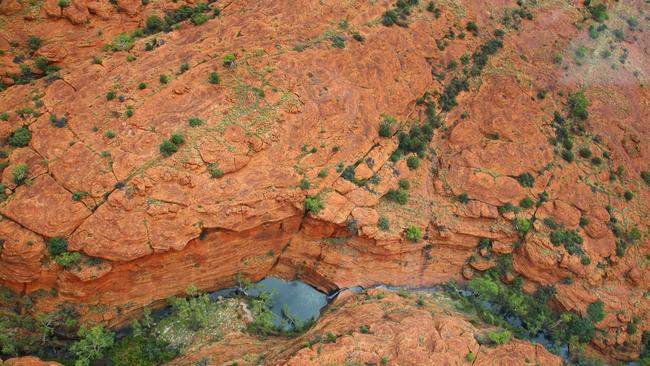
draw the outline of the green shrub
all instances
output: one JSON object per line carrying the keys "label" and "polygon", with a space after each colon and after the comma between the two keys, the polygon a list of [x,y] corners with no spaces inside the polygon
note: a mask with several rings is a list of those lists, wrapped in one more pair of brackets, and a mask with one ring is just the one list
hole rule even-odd
{"label": "green shrub", "polygon": [[67,240],[61,237],[52,237],[48,242],[48,251],[50,255],[50,256],[54,257],[62,254],[68,251],[68,244]]}
{"label": "green shrub", "polygon": [[220,80],[220,78],[219,74],[215,71],[214,71],[210,73],[209,78],[209,83],[214,84],[219,84]]}
{"label": "green shrub", "polygon": [[388,10],[383,13],[382,18],[382,24],[385,26],[392,26],[399,23],[399,18],[397,12],[393,10]]}
{"label": "green shrub", "polygon": [[525,198],[520,201],[520,207],[525,208],[525,209],[533,207],[534,203],[535,203],[534,200],[527,196]]}
{"label": "green shrub", "polygon": [[583,91],[581,91],[576,93],[569,97],[568,104],[569,102],[570,115],[578,118],[583,120],[587,119],[588,115],[587,106],[588,108],[589,103]]}
{"label": "green shrub", "polygon": [[181,64],[180,68],[180,72],[181,74],[184,73],[189,70],[190,67],[188,63],[184,63],[182,64]]}
{"label": "green shrub", "polygon": [[78,333],[79,341],[75,343],[70,347],[70,351],[76,356],[75,366],[88,366],[95,363],[93,361],[101,359],[104,355],[105,351],[114,345],[115,336],[111,331],[107,330],[101,325],[98,325],[91,328],[81,327]]}
{"label": "green shrub", "polygon": [[628,190],[624,192],[624,197],[626,201],[630,201],[632,200],[634,196],[632,192]]}
{"label": "green shrub", "polygon": [[170,140],[173,144],[178,145],[176,146],[181,145],[185,143],[185,139],[183,135],[179,134],[172,134]]}
{"label": "green shrub", "polygon": [[602,158],[598,157],[595,157],[591,159],[591,164],[596,166],[600,166],[603,162]]}
{"label": "green shrub", "polygon": [[400,179],[399,184],[399,188],[406,190],[409,190],[410,188],[410,183],[408,179]]}
{"label": "green shrub", "polygon": [[333,35],[335,36],[330,37],[332,47],[341,49],[345,48],[345,40],[342,36],[338,35]]}
{"label": "green shrub", "polygon": [[127,106],[125,113],[126,117],[129,118],[133,116],[134,115],[134,111],[133,106]]}
{"label": "green shrub", "polygon": [[370,332],[369,327],[365,325],[363,325],[359,327],[359,331],[364,334],[369,334]]}
{"label": "green shrub", "polygon": [[139,84],[138,88],[141,90],[142,90],[146,89],[147,85],[147,84],[143,82]]}
{"label": "green shrub", "polygon": [[407,160],[407,165],[409,168],[409,169],[413,170],[417,169],[420,165],[421,162],[419,157],[415,155],[411,155]]}
{"label": "green shrub", "polygon": [[466,26],[467,31],[471,32],[472,34],[476,36],[477,35],[479,30],[477,24],[473,21],[469,21]]}
{"label": "green shrub", "polygon": [[603,320],[605,316],[604,307],[604,303],[600,300],[598,300],[588,305],[587,310],[587,314],[589,318],[592,322],[597,323]]}
{"label": "green shrub", "polygon": [[8,121],[9,118],[9,114],[7,112],[4,112],[0,113],[0,120],[3,121]]}
{"label": "green shrub", "polygon": [[210,17],[208,14],[200,13],[195,13],[191,18],[191,23],[196,26],[202,25],[210,19]]}
{"label": "green shrub", "polygon": [[388,231],[390,228],[390,224],[389,220],[385,217],[381,216],[383,217],[380,217],[378,223],[378,227],[383,231]]}
{"label": "green shrub", "polygon": [[224,175],[224,171],[221,169],[219,167],[216,163],[212,163],[208,165],[208,170],[212,178],[219,178],[223,176]]}
{"label": "green shrub", "polygon": [[16,185],[21,185],[27,182],[27,180],[29,172],[29,167],[26,165],[28,164],[20,163],[13,168],[12,172],[13,176],[13,180]]}
{"label": "green shrub", "polygon": [[27,125],[23,125],[23,126],[13,131],[8,140],[9,145],[17,147],[24,147],[28,145],[32,138],[32,134]]}
{"label": "green shrub", "polygon": [[110,101],[114,99],[116,95],[114,91],[110,91],[106,93],[106,98],[109,102]]}
{"label": "green shrub", "polygon": [[59,0],[58,2],[58,6],[61,8],[66,8],[70,6],[71,0]]}
{"label": "green shrub", "polygon": [[198,117],[190,117],[188,121],[189,125],[192,127],[197,127],[202,125],[203,124],[203,120]]}
{"label": "green shrub", "polygon": [[355,41],[363,43],[365,41],[365,37],[360,33],[356,31],[354,32],[352,32],[352,36]]}
{"label": "green shrub", "polygon": [[39,49],[42,45],[42,39],[41,39],[38,37],[34,36],[30,36],[29,38],[28,36],[27,44],[29,48],[33,51],[35,51]]}
{"label": "green shrub", "polygon": [[78,252],[66,252],[54,257],[55,262],[67,269],[78,266],[81,260],[81,254]]}
{"label": "green shrub", "polygon": [[108,46],[113,52],[120,51],[128,51],[134,46],[135,42],[135,37],[125,33],[121,33],[114,37],[112,43]]}
{"label": "green shrub", "polygon": [[650,186],[650,171],[642,171],[640,174],[640,175],[642,179],[645,183],[646,185]]}
{"label": "green shrub", "polygon": [[84,199],[84,198],[88,196],[88,193],[86,192],[73,192],[72,196],[72,200],[75,201],[80,201]]}
{"label": "green shrub", "polygon": [[462,193],[457,197],[459,202],[461,202],[463,204],[467,204],[469,201],[469,197],[467,193],[465,192],[463,193]]}
{"label": "green shrub", "polygon": [[517,179],[519,183],[522,187],[532,188],[535,184],[535,180],[531,173],[523,173],[517,177]]}
{"label": "green shrub", "polygon": [[300,187],[302,190],[306,190],[310,188],[311,185],[309,179],[306,177],[305,177],[301,179],[300,183]]}
{"label": "green shrub", "polygon": [[105,137],[108,137],[106,138],[112,139],[116,137],[116,133],[115,132],[111,130],[107,130],[105,133]]}
{"label": "green shrub", "polygon": [[159,77],[159,82],[162,84],[167,84],[169,81],[168,77],[166,75],[162,74]]}
{"label": "green shrub", "polygon": [[394,118],[390,116],[384,116],[379,128],[379,136],[386,138],[391,137],[392,135],[392,129],[394,125],[396,122],[395,118]]}
{"label": "green shrub", "polygon": [[226,68],[227,67],[231,68],[236,66],[236,58],[234,54],[230,53],[231,54],[226,54],[223,58],[223,64]]}
{"label": "green shrub", "polygon": [[574,161],[575,160],[575,156],[573,152],[571,150],[565,149],[564,149],[561,154],[561,157],[566,161],[570,163]]}
{"label": "green shrub", "polygon": [[328,176],[328,169],[326,168],[324,168],[319,171],[318,176],[320,178],[324,178]]}
{"label": "green shrub", "polygon": [[407,190],[399,188],[401,189],[389,189],[385,196],[388,200],[394,201],[402,205],[404,205],[408,203],[409,195]]}
{"label": "green shrub", "polygon": [[531,221],[525,218],[517,218],[514,224],[515,228],[519,233],[524,234],[528,233],[531,229],[532,225]]}
{"label": "green shrub", "polygon": [[165,25],[163,21],[160,17],[153,15],[147,18],[144,29],[146,34],[152,34],[157,33],[163,31]]}
{"label": "green shrub", "polygon": [[176,152],[178,151],[178,146],[172,142],[168,140],[164,140],[160,146],[160,151],[163,156],[167,157],[172,155]]}
{"label": "green shrub", "polygon": [[414,242],[418,242],[418,241],[422,240],[423,234],[422,229],[418,227],[412,225],[408,227],[406,231],[406,238]]}
{"label": "green shrub", "polygon": [[512,338],[512,335],[510,331],[506,330],[502,330],[500,331],[494,331],[488,332],[488,338],[495,344],[500,345],[508,343]]}
{"label": "green shrub", "polygon": [[573,255],[575,254],[583,256],[584,252],[581,246],[583,242],[583,239],[576,230],[572,230],[558,229],[551,232],[550,236],[550,240],[553,245],[558,246],[563,245],[569,254]]}
{"label": "green shrub", "polygon": [[465,358],[466,361],[472,363],[475,361],[476,357],[476,356],[472,351],[468,352]]}
{"label": "green shrub", "polygon": [[601,3],[593,6],[588,6],[588,9],[593,19],[601,23],[610,18],[607,12],[607,6],[605,3]]}
{"label": "green shrub", "polygon": [[304,209],[306,213],[311,213],[315,215],[317,215],[324,207],[324,205],[320,196],[313,196],[311,197],[306,197],[304,203]]}
{"label": "green shrub", "polygon": [[590,149],[587,147],[581,147],[578,152],[581,157],[586,159],[591,157],[592,153]]}

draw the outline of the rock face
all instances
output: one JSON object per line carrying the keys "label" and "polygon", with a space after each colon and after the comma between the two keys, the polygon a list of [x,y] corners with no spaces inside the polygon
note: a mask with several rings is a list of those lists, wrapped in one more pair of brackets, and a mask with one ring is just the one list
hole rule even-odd
{"label": "rock face", "polygon": [[[583,313],[590,302],[603,300],[608,317],[597,326],[608,334],[594,344],[602,352],[622,361],[638,357],[642,331],[650,329],[648,224],[650,190],[640,175],[650,169],[647,72],[648,33],[628,28],[622,36],[606,31],[607,50],[586,33],[590,25],[597,25],[583,6],[541,1],[526,7],[531,19],[501,20],[501,15],[518,7],[503,1],[439,2],[439,17],[423,3],[413,8],[406,27],[382,25],[382,14],[393,5],[387,1],[357,2],[233,1],[222,6],[220,15],[196,26],[187,20],[170,31],[126,40],[115,37],[144,26],[148,17],[179,9],[185,2],[97,1],[72,0],[67,7],[54,0],[32,6],[8,0],[1,3],[0,74],[4,91],[0,92],[2,150],[4,202],[0,204],[0,284],[26,295],[43,290],[57,295],[34,300],[34,311],[48,311],[65,301],[79,305],[85,318],[116,324],[125,322],[143,307],[182,292],[191,283],[202,291],[231,286],[238,277],[256,280],[270,274],[300,278],[324,290],[377,283],[424,286],[468,278],[497,264],[497,257],[512,258],[511,280],[520,275],[531,291],[540,285],[557,287],[556,307]],[[392,155],[400,144],[400,134],[430,118],[423,96],[433,97],[442,126],[436,129],[417,169]],[[454,77],[462,77],[465,62],[472,66],[497,29],[506,30],[501,47],[455,99],[456,107],[442,111],[441,94],[448,95]],[[50,257],[45,245],[53,237],[65,237],[69,249],[85,255],[78,267],[63,268]],[[610,11],[610,24],[626,24],[629,13],[639,13],[645,3],[639,0]],[[558,231],[574,231],[581,237],[579,255],[553,238]],[[576,103],[567,99],[582,90],[588,101],[588,118],[570,117]],[[159,146],[174,133],[185,136],[176,153],[166,157]],[[408,204],[401,205],[383,196],[408,181]],[[39,56],[62,69],[45,77],[36,62]],[[24,126],[32,134],[29,142],[16,147],[14,131]],[[385,115],[396,118],[390,137],[378,136]],[[323,209],[305,213],[305,197],[318,197]],[[409,240],[405,234],[410,227],[422,229],[421,240]],[[27,165],[27,180],[17,180],[13,171]],[[443,362],[449,356],[421,353],[423,358]],[[466,29],[470,19],[481,27],[476,36]],[[515,222],[531,223],[525,235],[517,231]],[[625,329],[634,320],[639,332],[628,337]],[[37,48],[28,36],[40,37],[42,44]],[[489,239],[489,247],[478,248],[479,239]],[[346,341],[376,342],[364,336]],[[219,83],[210,82],[212,72],[218,72]],[[381,346],[398,347],[399,339]],[[440,333],[429,333],[430,345]],[[441,319],[431,327],[447,327]],[[236,62],[223,62],[230,53]]]}

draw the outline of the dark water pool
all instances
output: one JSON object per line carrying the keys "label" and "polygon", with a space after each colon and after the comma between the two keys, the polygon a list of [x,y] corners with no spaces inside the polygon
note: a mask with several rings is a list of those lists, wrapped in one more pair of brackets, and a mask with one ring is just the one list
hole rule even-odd
{"label": "dark water pool", "polygon": [[270,310],[276,315],[276,325],[281,326],[286,330],[290,329],[294,326],[298,326],[319,318],[321,310],[328,304],[328,295],[301,281],[286,281],[282,279],[274,277],[266,277],[255,285],[253,288],[248,290],[248,294],[252,296],[258,296],[263,292],[268,292],[272,293]]}

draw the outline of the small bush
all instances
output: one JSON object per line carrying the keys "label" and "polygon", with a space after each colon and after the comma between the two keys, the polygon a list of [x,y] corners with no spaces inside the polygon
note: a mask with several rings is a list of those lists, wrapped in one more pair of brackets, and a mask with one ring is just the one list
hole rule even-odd
{"label": "small bush", "polygon": [[311,185],[309,179],[305,177],[301,179],[300,183],[300,187],[302,190],[306,190],[310,188]]}
{"label": "small bush", "polygon": [[28,145],[32,137],[32,133],[31,132],[26,125],[25,125],[13,131],[8,140],[9,145],[17,147],[24,147]]}
{"label": "small bush", "polygon": [[212,178],[220,178],[224,175],[224,171],[221,169],[219,167],[216,163],[212,163],[208,165],[208,170]]}
{"label": "small bush", "polygon": [[172,155],[176,152],[178,151],[178,146],[170,141],[168,140],[164,140],[160,146],[160,151],[162,155],[167,157]]}
{"label": "small bush", "polygon": [[503,330],[501,331],[492,331],[488,333],[488,338],[495,344],[500,345],[508,343],[511,339],[512,338],[512,334],[507,330]]}
{"label": "small bush", "polygon": [[26,183],[29,172],[29,168],[26,164],[22,163],[20,163],[15,166],[12,171],[13,176],[13,180],[16,185],[21,185],[25,183]]}
{"label": "small bush", "polygon": [[185,139],[183,135],[179,134],[172,134],[170,140],[173,144],[178,145],[176,146],[181,145],[185,143]]}
{"label": "small bush", "polygon": [[531,229],[532,225],[531,221],[525,218],[517,218],[514,224],[515,228],[519,233],[524,234],[528,233]]}
{"label": "small bush", "polygon": [[52,257],[60,255],[68,251],[68,244],[67,240],[61,237],[52,237],[48,242],[48,251],[50,255]]}
{"label": "small bush", "polygon": [[642,179],[645,183],[646,185],[650,186],[650,171],[642,171],[640,174],[640,175]]}
{"label": "small bush", "polygon": [[592,153],[590,149],[587,147],[581,147],[578,152],[581,157],[586,159],[591,157]]}
{"label": "small bush", "polygon": [[420,165],[421,162],[419,157],[415,155],[411,155],[407,160],[407,165],[409,169],[413,170],[417,169]]}
{"label": "small bush", "polygon": [[632,192],[628,190],[624,192],[624,197],[626,201],[630,201],[632,200],[634,196]]}
{"label": "small bush", "polygon": [[41,39],[38,37],[34,36],[30,36],[27,41],[27,44],[29,48],[33,51],[35,51],[39,49],[42,45],[42,39]]}
{"label": "small bush", "polygon": [[366,334],[370,333],[369,327],[365,325],[363,325],[359,327],[359,331],[364,334]]}
{"label": "small bush", "polygon": [[190,117],[188,121],[189,125],[192,127],[197,127],[202,125],[203,124],[203,120],[198,117]]}
{"label": "small bush", "polygon": [[190,66],[188,65],[190,64],[185,63],[181,64],[180,69],[179,69],[181,74],[184,73],[189,70]]}
{"label": "small bush", "polygon": [[382,18],[382,24],[385,26],[392,26],[399,23],[399,18],[397,12],[393,10],[388,10],[383,13]]}
{"label": "small bush", "polygon": [[66,8],[70,6],[71,0],[59,0],[58,2],[58,6],[61,8]]}
{"label": "small bush", "polygon": [[525,198],[520,201],[520,207],[525,208],[525,209],[533,207],[535,203],[534,200],[527,196]]}
{"label": "small bush", "polygon": [[168,84],[169,80],[167,76],[163,74],[159,76],[159,82],[162,84]]}
{"label": "small bush", "polygon": [[535,184],[535,180],[531,173],[523,173],[517,177],[517,179],[519,183],[522,187],[532,188]]}
{"label": "small bush", "polygon": [[86,192],[73,192],[72,197],[71,197],[73,201],[80,201],[84,199],[84,198],[88,196],[88,193]]}
{"label": "small bush", "polygon": [[0,113],[0,120],[3,121],[8,121],[9,118],[9,114],[7,112],[4,112]]}
{"label": "small bush", "polygon": [[417,242],[421,240],[423,236],[422,229],[420,228],[412,225],[408,227],[406,231],[406,238],[414,242]]}
{"label": "small bush", "polygon": [[583,120],[587,119],[588,115],[587,106],[588,108],[589,103],[584,93],[585,92],[580,91],[570,96],[568,101],[570,110],[570,115]]}
{"label": "small bush", "polygon": [[146,89],[147,86],[146,83],[143,82],[139,84],[138,87],[141,91],[142,90]]}
{"label": "small bush", "polygon": [[408,203],[409,195],[407,190],[399,188],[401,189],[389,189],[385,196],[388,200],[394,201],[402,205],[404,205]]}
{"label": "small bush", "polygon": [[589,318],[589,319],[595,323],[597,323],[603,320],[605,316],[604,307],[604,303],[600,300],[598,300],[588,305],[587,310],[587,314]]}
{"label": "small bush", "polygon": [[474,362],[476,358],[476,356],[472,351],[468,352],[465,358],[466,361],[469,362]]}
{"label": "small bush", "polygon": [[410,183],[408,179],[400,179],[399,183],[399,187],[400,189],[409,190],[410,188]]}
{"label": "small bush", "polygon": [[126,117],[129,118],[133,116],[134,115],[134,111],[133,106],[127,106],[125,113]]}
{"label": "small bush", "polygon": [[116,95],[114,91],[110,91],[106,93],[106,97],[107,101],[110,101],[114,99]]}
{"label": "small bush", "polygon": [[108,137],[106,138],[112,139],[116,137],[116,133],[115,132],[111,130],[107,130],[105,133],[105,137]]}
{"label": "small bush", "polygon": [[466,26],[467,31],[471,32],[472,34],[476,36],[477,35],[479,30],[477,24],[473,21],[469,21]]}
{"label": "small bush", "polygon": [[328,172],[327,168],[323,168],[323,169],[319,171],[318,176],[320,178],[324,178],[328,176]]}
{"label": "small bush", "polygon": [[152,34],[157,33],[163,31],[165,25],[163,21],[160,17],[153,15],[148,17],[146,22],[145,25],[145,33],[148,34]]}
{"label": "small bush", "polygon": [[467,193],[465,192],[463,193],[461,193],[458,197],[459,202],[461,202],[463,204],[467,204],[469,201],[469,197]]}
{"label": "small bush", "polygon": [[236,66],[236,58],[234,54],[230,53],[231,54],[226,54],[223,58],[223,65],[226,67],[232,68]]}
{"label": "small bush", "polygon": [[383,231],[388,231],[390,228],[390,224],[389,220],[385,217],[381,216],[383,217],[380,217],[378,223],[378,227]]}
{"label": "small bush", "polygon": [[574,161],[575,160],[575,156],[573,152],[571,150],[565,149],[564,149],[561,154],[561,157],[566,161],[570,163]]}
{"label": "small bush", "polygon": [[304,203],[304,209],[306,213],[311,213],[315,215],[319,213],[323,208],[324,210],[324,205],[321,198],[318,196],[314,196],[312,197],[306,197]]}
{"label": "small bush", "polygon": [[219,84],[220,80],[220,78],[219,74],[215,71],[212,71],[209,76],[209,80],[208,80],[210,84]]}
{"label": "small bush", "polygon": [[602,158],[598,157],[595,157],[591,159],[591,164],[596,166],[600,166],[603,162]]}
{"label": "small bush", "polygon": [[330,37],[332,47],[341,49],[345,48],[345,40],[342,36],[338,35],[337,35]]}
{"label": "small bush", "polygon": [[607,12],[607,8],[606,4],[602,3],[600,3],[600,4],[592,6],[588,6],[588,9],[591,14],[593,19],[601,23],[610,18]]}
{"label": "small bush", "polygon": [[394,125],[396,122],[395,118],[394,118],[390,116],[383,116],[383,120],[380,124],[379,132],[379,136],[386,138],[392,136],[392,129]]}
{"label": "small bush", "polygon": [[210,18],[211,17],[207,14],[201,13],[194,13],[196,14],[192,15],[191,20],[190,20],[193,25],[198,26],[203,24],[207,22]]}

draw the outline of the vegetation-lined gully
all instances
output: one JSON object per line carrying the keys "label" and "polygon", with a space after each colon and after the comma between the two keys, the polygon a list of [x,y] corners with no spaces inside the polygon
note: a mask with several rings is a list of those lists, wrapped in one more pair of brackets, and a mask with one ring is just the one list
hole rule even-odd
{"label": "vegetation-lined gully", "polygon": [[488,0],[311,1],[1,0],[0,5],[0,357],[7,365],[471,365],[650,364],[649,264],[650,162],[647,88],[650,10],[645,1]]}

